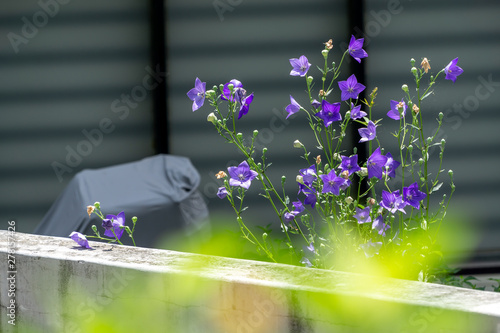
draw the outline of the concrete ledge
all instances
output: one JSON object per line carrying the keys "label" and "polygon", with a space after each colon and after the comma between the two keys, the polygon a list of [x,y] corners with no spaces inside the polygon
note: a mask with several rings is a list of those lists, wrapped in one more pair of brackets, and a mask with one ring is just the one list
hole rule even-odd
{"label": "concrete ledge", "polygon": [[[356,274],[185,253],[163,250],[130,247],[91,242],[92,250],[81,249],[70,239],[0,231],[1,312],[0,321],[0,332],[100,332],[175,332],[433,332],[500,332],[500,293],[473,290],[394,279],[380,279]],[[15,274],[10,272],[8,259],[15,259]],[[16,326],[11,325],[14,313]]]}

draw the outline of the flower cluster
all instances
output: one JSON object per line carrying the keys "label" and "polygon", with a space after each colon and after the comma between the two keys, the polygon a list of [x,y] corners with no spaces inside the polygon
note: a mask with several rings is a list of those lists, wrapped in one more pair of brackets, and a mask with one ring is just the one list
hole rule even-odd
{"label": "flower cluster", "polygon": [[[398,151],[385,152],[377,136],[383,120],[374,106],[377,89],[372,90],[368,98],[359,98],[367,88],[353,74],[338,82],[344,57],[351,56],[359,63],[369,56],[363,48],[364,39],[351,36],[348,48],[342,56],[338,66],[333,62],[330,67],[328,60],[333,41],[329,40],[322,51],[325,61],[323,69],[319,68],[321,75],[320,89],[316,96],[313,92],[313,77],[308,74],[311,66],[305,55],[290,59],[291,76],[304,77],[308,95],[308,102],[301,104],[290,94],[290,104],[283,109],[291,116],[302,111],[320,150],[314,161],[309,160],[311,152],[297,139],[292,146],[304,151],[303,157],[308,167],[299,170],[296,180],[298,188],[296,200],[275,187],[267,174],[266,147],[262,152],[261,160],[256,160],[255,141],[259,131],[254,131],[250,139],[243,139],[243,134],[238,132],[236,120],[247,114],[254,95],[248,95],[241,82],[235,79],[207,91],[205,83],[196,78],[195,85],[187,94],[193,102],[193,111],[199,109],[207,98],[214,110],[207,118],[225,140],[235,145],[245,156],[245,160],[238,165],[219,172],[216,176],[224,182],[216,196],[228,199],[235,212],[244,237],[254,244],[270,260],[277,261],[277,254],[282,248],[276,248],[267,240],[268,231],[260,239],[243,223],[243,199],[253,180],[259,180],[263,194],[277,214],[284,237],[279,243],[290,251],[292,259],[287,261],[316,267],[335,268],[333,257],[349,252],[361,252],[368,258],[382,255],[383,250],[406,255],[411,236],[417,229],[426,232],[431,224],[440,226],[454,189],[452,173],[450,169],[451,191],[447,201],[445,194],[436,212],[430,210],[430,195],[439,190],[442,184],[440,173],[445,141],[435,142],[444,115],[438,115],[438,129],[432,136],[425,138],[421,111],[422,101],[432,93],[431,88],[440,74],[444,73],[446,79],[454,82],[463,71],[457,64],[457,57],[435,75],[431,75],[426,91],[419,90],[431,68],[428,58],[423,58],[420,69],[415,68],[415,60],[411,59],[411,72],[415,81],[415,92],[411,94],[407,84],[402,86],[403,95],[389,102],[390,111],[381,111],[388,119],[399,123],[399,129],[394,135],[398,141]],[[358,155],[356,150],[347,155],[343,143],[348,125],[358,123],[359,144],[368,144],[368,157]],[[429,169],[429,151],[434,146],[440,147],[440,168],[432,178]],[[340,101],[326,100],[338,86]],[[416,257],[427,255],[431,246],[425,243]],[[424,264],[420,263],[420,274],[430,274]],[[287,178],[283,176],[280,183],[283,189]],[[227,102],[227,112],[222,111],[222,104]],[[398,174],[402,177],[398,181],[394,180]]]}
{"label": "flower cluster", "polygon": [[132,229],[125,225],[125,213],[121,212],[116,215],[108,214],[105,218],[101,211],[99,202],[95,202],[94,205],[87,206],[87,212],[89,216],[93,213],[100,217],[102,221],[101,225],[104,230],[104,237],[101,236],[95,225],[91,226],[96,236],[87,236],[75,231],[70,234],[70,236],[79,246],[89,249],[91,248],[86,237],[94,238],[110,242],[116,242],[122,245],[124,244],[120,240],[125,230],[135,246],[135,242],[133,236],[133,234],[137,220],[137,216],[132,218],[133,225]]}

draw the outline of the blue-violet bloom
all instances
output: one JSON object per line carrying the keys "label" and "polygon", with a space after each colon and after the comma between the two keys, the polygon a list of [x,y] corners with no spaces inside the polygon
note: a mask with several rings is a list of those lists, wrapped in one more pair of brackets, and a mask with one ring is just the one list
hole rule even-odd
{"label": "blue-violet bloom", "polygon": [[76,243],[82,247],[89,249],[92,249],[89,244],[88,241],[84,235],[78,232],[74,231],[69,235],[71,239],[75,241]]}
{"label": "blue-violet bloom", "polygon": [[422,192],[418,189],[418,183],[416,182],[407,187],[403,187],[403,199],[405,203],[417,209],[419,209],[420,205],[420,201],[422,201],[425,197],[426,199],[426,193]]}
{"label": "blue-violet bloom", "polygon": [[363,209],[356,207],[356,214],[353,215],[353,217],[357,220],[359,224],[367,223],[371,222],[370,211],[370,207],[367,207]]}
{"label": "blue-violet bloom", "polygon": [[457,77],[463,73],[463,69],[456,65],[458,61],[458,58],[454,58],[444,69],[445,73],[445,78],[454,82],[456,81]]}
{"label": "blue-violet bloom", "polygon": [[[403,98],[400,102],[393,100],[390,101],[391,110],[388,111],[387,116],[392,119],[397,120],[401,119],[401,115],[404,117],[406,113],[407,106]],[[401,112],[400,114],[400,110],[401,108]]]}
{"label": "blue-violet bloom", "polygon": [[353,173],[361,170],[361,169],[358,164],[358,156],[357,154],[350,157],[345,156],[341,156],[341,163],[338,168],[340,168],[342,172],[347,171],[349,176],[353,174]]}
{"label": "blue-violet bloom", "polygon": [[394,214],[398,210],[406,214],[404,208],[406,204],[403,200],[402,196],[399,194],[399,190],[392,192],[393,193],[383,190],[382,193],[382,201],[380,202],[380,206],[387,209],[390,212]]}
{"label": "blue-violet bloom", "polygon": [[308,59],[303,55],[298,58],[299,59],[295,58],[289,59],[289,61],[292,67],[293,67],[290,73],[291,76],[299,76],[304,77],[307,73],[308,70],[311,65],[308,61]]}
{"label": "blue-violet bloom", "polygon": [[387,157],[387,161],[384,167],[383,175],[386,176],[393,178],[395,178],[396,174],[396,170],[401,164],[401,163],[393,159],[392,155],[389,151],[385,156]]}
{"label": "blue-violet bloom", "polygon": [[290,95],[290,98],[291,104],[288,105],[285,110],[289,113],[288,114],[286,117],[287,120],[291,115],[292,115],[298,112],[301,108],[301,106],[296,102],[294,98]]}
{"label": "blue-violet bloom", "polygon": [[343,101],[347,100],[351,98],[353,99],[357,99],[360,92],[362,92],[366,87],[362,84],[357,82],[357,80],[354,74],[353,74],[345,81],[340,81],[339,80],[338,85],[342,93],[341,94],[341,100]]}
{"label": "blue-violet bloom", "polygon": [[193,101],[192,110],[193,112],[199,109],[204,104],[206,89],[206,82],[202,82],[198,77],[195,80],[195,87],[188,91],[187,95],[189,99]]}
{"label": "blue-violet bloom", "polygon": [[360,143],[369,141],[373,140],[376,136],[376,125],[370,120],[366,128],[362,128],[358,129],[359,135],[360,133],[361,138],[359,141]]}
{"label": "blue-violet bloom", "polygon": [[385,231],[391,227],[389,225],[384,223],[382,215],[380,215],[373,221],[372,228],[377,230],[379,235],[385,236],[386,235]]}
{"label": "blue-violet bloom", "polygon": [[369,56],[368,55],[364,49],[362,49],[364,40],[364,38],[356,39],[355,38],[352,34],[348,48],[348,51],[351,56],[359,63],[361,63],[361,58],[365,58]]}
{"label": "blue-violet bloom", "polygon": [[124,228],[125,222],[125,214],[122,210],[118,215],[113,215],[109,214],[105,217],[107,218],[103,220],[103,227],[105,227],[104,225],[104,220],[110,220],[111,220],[111,227],[105,230],[104,235],[108,237],[115,238],[115,235],[113,234],[113,230],[116,235],[116,239],[120,239],[124,231],[123,226]]}
{"label": "blue-violet bloom", "polygon": [[[241,103],[241,99],[243,95],[246,95],[246,91],[243,89],[243,85],[239,80],[233,79],[232,79],[223,86],[223,90],[221,96],[220,96],[222,100],[228,100],[232,102],[237,101]],[[231,90],[229,88],[230,83],[231,84],[233,85],[233,94],[231,94]],[[236,99],[239,98],[239,100]]]}
{"label": "blue-violet bloom", "polygon": [[343,178],[336,175],[334,170],[333,169],[326,175],[319,175],[322,180],[324,184],[323,186],[322,193],[332,193],[335,195],[339,195],[340,191],[340,186],[344,185],[346,181],[347,180]]}
{"label": "blue-violet bloom", "polygon": [[238,116],[238,118],[239,120],[242,116],[247,114],[249,110],[249,105],[251,104],[253,100],[254,95],[253,93],[248,96],[241,98],[241,102],[240,103],[241,105]]}
{"label": "blue-violet bloom", "polygon": [[322,110],[315,114],[317,117],[321,118],[324,122],[324,126],[327,127],[333,123],[335,121],[341,121],[342,119],[341,115],[340,114],[340,106],[341,106],[340,102],[334,103],[332,104],[326,101],[327,100],[322,100]]}
{"label": "blue-violet bloom", "polygon": [[367,116],[367,113],[361,110],[361,105],[356,106],[355,107],[353,103],[351,103],[351,107],[350,114],[351,119],[359,119],[364,117]]}
{"label": "blue-violet bloom", "polygon": [[296,216],[305,210],[305,208],[302,203],[301,201],[296,201],[292,203],[295,209],[290,212],[286,212],[284,215],[285,221],[289,222],[293,220]]}
{"label": "blue-violet bloom", "polygon": [[250,187],[252,180],[258,175],[257,171],[251,170],[247,162],[243,161],[238,167],[232,166],[228,168],[228,172],[230,177],[229,182],[230,186],[239,186],[246,189]]}
{"label": "blue-violet bloom", "polygon": [[368,178],[377,177],[375,178],[382,179],[382,175],[383,169],[387,161],[387,157],[381,154],[380,147],[378,147],[371,155],[368,159],[367,162]]}

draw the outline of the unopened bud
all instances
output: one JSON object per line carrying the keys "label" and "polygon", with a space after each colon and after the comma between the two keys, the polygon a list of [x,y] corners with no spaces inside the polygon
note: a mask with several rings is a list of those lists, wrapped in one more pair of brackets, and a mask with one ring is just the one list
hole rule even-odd
{"label": "unopened bud", "polygon": [[253,136],[256,137],[258,135],[259,131],[258,130],[254,130],[253,132]]}
{"label": "unopened bud", "polygon": [[304,147],[302,143],[298,140],[295,140],[293,143],[293,147],[296,148],[300,148]]}
{"label": "unopened bud", "polygon": [[205,92],[205,96],[210,99],[211,98],[215,97],[215,91],[213,90],[208,90]]}
{"label": "unopened bud", "polygon": [[217,124],[217,120],[218,120],[215,114],[213,112],[211,113],[207,116],[207,121],[213,123],[213,124]]}
{"label": "unopened bud", "polygon": [[313,78],[312,76],[308,76],[307,78],[307,82],[310,86],[311,82],[312,84]]}
{"label": "unopened bud", "polygon": [[268,149],[265,147],[262,149],[262,153],[265,154],[266,154],[266,153]]}
{"label": "unopened bud", "polygon": [[444,116],[443,112],[441,112],[438,114],[439,120],[442,120]]}
{"label": "unopened bud", "polygon": [[429,137],[426,139],[426,142],[429,146],[432,142],[432,139],[433,138]]}
{"label": "unopened bud", "polygon": [[416,66],[415,65],[415,59],[413,58],[411,58],[410,61],[412,67]]}
{"label": "unopened bud", "polygon": [[138,218],[135,216],[132,217],[132,222],[135,224],[136,223]]}
{"label": "unopened bud", "polygon": [[95,233],[97,233],[97,227],[94,225],[92,225],[91,228],[94,232]]}
{"label": "unopened bud", "polygon": [[234,86],[231,82],[228,86],[228,89],[232,92],[234,90]]}
{"label": "unopened bud", "polygon": [[329,52],[329,50],[327,49],[323,49],[321,52],[324,58],[327,59]]}
{"label": "unopened bud", "polygon": [[401,88],[404,92],[408,92],[408,85],[404,84],[403,84]]}
{"label": "unopened bud", "polygon": [[361,177],[366,177],[368,175],[368,171],[366,167],[361,167],[361,170],[356,173]]}
{"label": "unopened bud", "polygon": [[446,143],[446,140],[443,138],[441,141],[441,145],[444,147]]}
{"label": "unopened bud", "polygon": [[449,176],[452,177],[453,177],[453,170],[450,169],[448,172]]}
{"label": "unopened bud", "polygon": [[421,158],[418,160],[419,166],[422,166],[424,162],[425,161]]}
{"label": "unopened bud", "polygon": [[241,133],[237,133],[236,136],[238,140],[242,140],[243,134]]}
{"label": "unopened bud", "polygon": [[408,146],[408,151],[411,153],[413,149],[413,146],[411,145]]}
{"label": "unopened bud", "polygon": [[297,175],[296,177],[296,181],[297,183],[304,184],[303,177],[302,175]]}
{"label": "unopened bud", "polygon": [[345,198],[345,202],[349,205],[353,202],[353,198],[350,196],[349,196]]}
{"label": "unopened bud", "polygon": [[415,76],[417,73],[417,68],[416,67],[412,67],[411,70],[411,71]]}
{"label": "unopened bud", "polygon": [[97,200],[94,204],[94,206],[96,209],[100,209],[100,202],[97,202]]}
{"label": "unopened bud", "polygon": [[268,236],[268,234],[267,233],[263,233],[262,236],[263,240],[266,240]]}

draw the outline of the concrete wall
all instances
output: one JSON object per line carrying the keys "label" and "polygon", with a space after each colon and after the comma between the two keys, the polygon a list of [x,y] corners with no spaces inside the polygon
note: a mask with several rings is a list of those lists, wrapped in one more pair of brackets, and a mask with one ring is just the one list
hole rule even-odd
{"label": "concrete wall", "polygon": [[300,267],[152,249],[138,248],[90,242],[93,250],[82,249],[69,239],[0,231],[1,312],[0,332],[255,332],[500,332],[500,294],[445,286],[392,279],[383,279],[341,272],[310,269]]}

